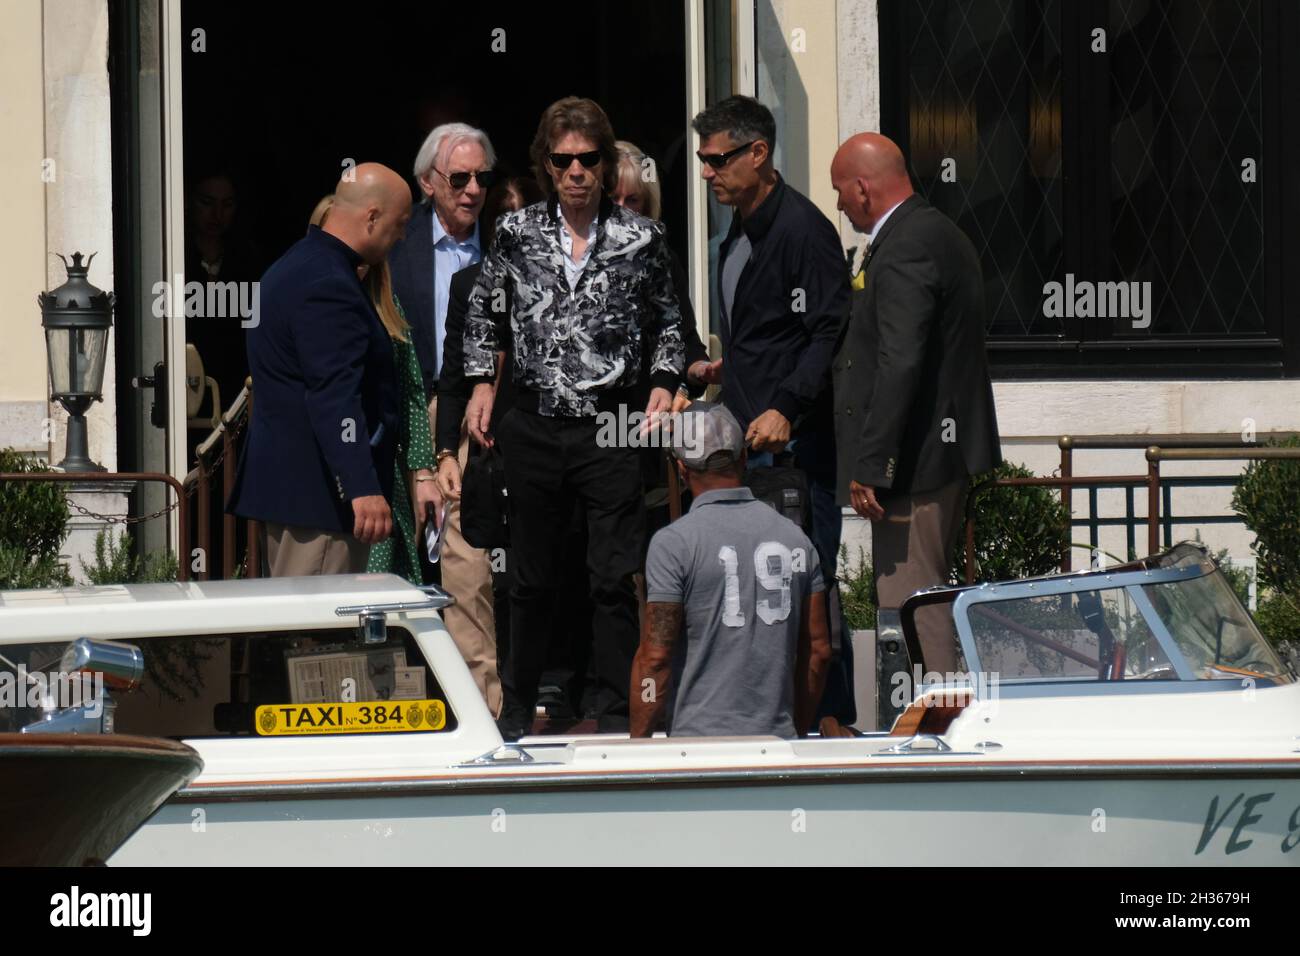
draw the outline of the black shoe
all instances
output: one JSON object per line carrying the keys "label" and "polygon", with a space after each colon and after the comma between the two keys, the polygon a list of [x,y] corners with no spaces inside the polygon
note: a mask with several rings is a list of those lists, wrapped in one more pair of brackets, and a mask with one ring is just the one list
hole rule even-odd
{"label": "black shoe", "polygon": [[520,721],[510,720],[503,716],[496,721],[498,730],[504,742],[512,743],[529,734],[531,730]]}
{"label": "black shoe", "polygon": [[545,686],[540,688],[537,704],[538,708],[544,710],[547,717],[553,720],[561,720],[572,719],[573,714],[563,690],[557,686]]}
{"label": "black shoe", "polygon": [[532,708],[526,709],[520,706],[507,703],[496,722],[498,730],[505,742],[513,742],[532,733],[533,719]]}

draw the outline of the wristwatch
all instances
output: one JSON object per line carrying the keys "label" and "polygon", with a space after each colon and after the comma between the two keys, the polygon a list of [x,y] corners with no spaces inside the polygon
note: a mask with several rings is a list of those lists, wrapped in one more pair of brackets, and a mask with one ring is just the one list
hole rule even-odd
{"label": "wristwatch", "polygon": [[452,449],[442,449],[437,452],[435,456],[435,461],[436,465],[440,465],[443,460],[447,458],[457,458],[457,451]]}

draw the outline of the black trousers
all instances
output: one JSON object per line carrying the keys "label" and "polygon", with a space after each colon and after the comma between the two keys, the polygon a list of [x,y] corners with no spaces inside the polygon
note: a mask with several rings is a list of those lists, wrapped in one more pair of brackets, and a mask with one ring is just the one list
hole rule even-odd
{"label": "black trousers", "polygon": [[598,729],[606,733],[628,729],[628,696],[632,662],[639,642],[638,607],[633,577],[640,566],[644,534],[643,494],[638,449],[597,446],[597,419],[546,417],[514,407],[499,422],[495,433],[504,455],[509,503],[514,578],[511,590],[510,651],[502,677],[505,699],[504,717],[530,724],[557,611],[557,599],[565,590],[564,574],[572,568],[564,560],[575,500],[585,513],[588,533],[586,563],[591,605],[593,652],[597,682],[595,700]]}
{"label": "black trousers", "polygon": [[[592,641],[592,613],[586,569],[587,540],[585,511],[575,506],[566,538],[558,600],[545,667],[541,680],[542,685],[552,680],[564,690],[573,713],[580,719],[584,713],[582,704],[586,688]],[[514,553],[506,547],[500,561],[493,560],[493,596],[499,672],[504,675],[509,662],[511,641],[510,623],[511,594],[514,578]]]}

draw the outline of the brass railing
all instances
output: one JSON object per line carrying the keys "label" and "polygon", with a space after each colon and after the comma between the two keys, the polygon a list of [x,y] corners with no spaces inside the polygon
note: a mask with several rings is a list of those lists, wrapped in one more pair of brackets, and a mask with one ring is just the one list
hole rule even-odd
{"label": "brass railing", "polygon": [[[1072,514],[1071,490],[1084,487],[1090,491],[1090,517],[1079,522],[1092,527],[1092,545],[1096,548],[1096,528],[1121,523],[1128,525],[1130,550],[1135,550],[1132,529],[1138,524],[1133,505],[1133,490],[1144,485],[1147,490],[1147,554],[1157,553],[1161,548],[1160,533],[1162,522],[1165,529],[1165,546],[1172,546],[1172,507],[1169,492],[1173,486],[1233,486],[1240,476],[1162,477],[1160,467],[1163,461],[1300,460],[1300,448],[1262,446],[1258,444],[1233,441],[1199,441],[1174,439],[1161,445],[1150,445],[1139,439],[1082,439],[1066,436],[1057,442],[1061,450],[1061,475],[1045,477],[990,479],[977,485],[968,497],[965,515],[965,579],[967,584],[975,582],[974,545],[974,512],[979,494],[992,487],[1060,487],[1063,503]],[[1144,448],[1148,474],[1083,477],[1073,475],[1073,451],[1083,449],[1117,450]],[[1099,518],[1096,491],[1103,488],[1126,488],[1127,513],[1124,519]],[[1235,516],[1186,516],[1189,521],[1240,522]],[[1071,571],[1071,542],[1067,539],[1061,556],[1060,571]]]}
{"label": "brass railing", "polygon": [[[239,433],[246,425],[251,406],[251,378],[221,417],[220,422],[196,448],[194,466],[185,478],[185,487],[193,489],[196,495],[196,515],[198,546],[206,556],[211,554],[211,531],[212,489],[219,472],[221,491],[218,507],[223,507],[233,489],[237,468],[236,444]],[[237,516],[222,513],[222,545],[221,578],[228,579],[234,577],[237,565]],[[245,577],[260,577],[259,522],[248,520],[247,525],[248,550]],[[211,575],[206,560],[199,574],[200,579],[209,579]]]}
{"label": "brass railing", "polygon": [[[976,579],[974,530],[975,526],[975,509],[979,495],[990,488],[1001,487],[1053,487],[1062,489],[1062,496],[1069,510],[1069,491],[1074,488],[1135,487],[1144,485],[1148,487],[1149,501],[1156,501],[1158,507],[1158,470],[1153,474],[1149,469],[1148,475],[1129,475],[1086,477],[1066,476],[1031,477],[988,479],[976,485],[967,497],[964,534],[965,550],[965,583],[974,584]],[[1060,562],[1060,570],[1070,571],[1070,552],[1071,544],[1067,537]],[[1154,553],[1159,547],[1153,547],[1149,550]]]}
{"label": "brass railing", "polygon": [[0,481],[45,482],[83,484],[109,484],[125,482],[161,482],[171,486],[176,496],[176,503],[155,514],[141,517],[124,516],[100,516],[111,522],[116,519],[123,523],[133,523],[162,515],[173,509],[177,510],[179,534],[178,580],[185,581],[190,577],[189,554],[188,494],[182,482],[170,475],[147,472],[22,472],[18,473],[0,473]]}

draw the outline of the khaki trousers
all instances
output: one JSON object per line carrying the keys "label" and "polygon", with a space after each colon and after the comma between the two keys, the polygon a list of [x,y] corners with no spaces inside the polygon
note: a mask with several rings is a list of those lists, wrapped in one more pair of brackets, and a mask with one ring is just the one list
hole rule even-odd
{"label": "khaki trousers", "polygon": [[[881,499],[885,517],[872,523],[872,549],[879,607],[898,609],[907,597],[918,590],[948,582],[953,544],[962,521],[967,480],[963,478],[937,490]],[[949,605],[919,608],[915,619],[926,671],[945,673],[958,671],[958,645]]]}
{"label": "khaki trousers", "polygon": [[267,522],[265,526],[269,572],[271,577],[303,576],[357,573],[365,572],[370,547],[348,533],[331,532]]}
{"label": "khaki trousers", "polygon": [[[460,502],[453,502],[449,509],[440,558],[442,587],[457,600],[442,612],[444,621],[493,717],[501,716],[502,688],[498,671],[491,566],[488,551],[474,548],[461,536]],[[468,433],[462,421],[458,453],[458,460],[463,475],[468,456]],[[436,435],[436,394],[428,406],[431,434]]]}

